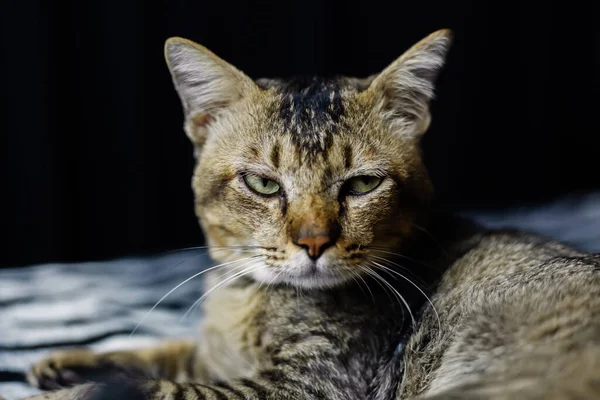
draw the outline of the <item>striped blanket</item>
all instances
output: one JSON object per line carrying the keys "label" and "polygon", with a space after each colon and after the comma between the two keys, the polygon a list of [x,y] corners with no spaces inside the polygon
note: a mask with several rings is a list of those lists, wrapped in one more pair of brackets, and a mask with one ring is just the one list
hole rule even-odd
{"label": "striped blanket", "polygon": [[[29,365],[53,350],[78,346],[86,346],[99,351],[122,349],[151,345],[162,337],[192,337],[201,313],[196,312],[181,320],[186,310],[201,294],[201,277],[184,285],[163,301],[144,321],[134,335],[129,334],[159,299],[172,288],[191,275],[214,264],[202,251],[183,251],[155,257],[122,259],[112,261],[71,264],[51,264],[0,270],[0,394],[9,400],[39,393],[25,383],[23,373]],[[535,232],[567,242],[583,250],[600,252],[600,192],[561,199],[553,203],[531,208],[511,210],[495,213],[465,213],[483,224],[494,228],[513,227]]]}

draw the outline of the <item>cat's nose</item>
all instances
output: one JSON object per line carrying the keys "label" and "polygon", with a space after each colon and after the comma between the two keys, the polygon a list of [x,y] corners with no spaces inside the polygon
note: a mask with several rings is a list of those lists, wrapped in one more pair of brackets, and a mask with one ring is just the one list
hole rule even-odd
{"label": "cat's nose", "polygon": [[320,257],[325,250],[333,245],[337,239],[339,229],[332,227],[329,229],[324,229],[313,226],[306,226],[301,228],[295,241],[295,244],[305,249],[310,258],[314,260]]}
{"label": "cat's nose", "polygon": [[307,252],[310,258],[314,260],[318,258],[323,252],[327,247],[331,246],[332,242],[329,236],[312,236],[310,237],[305,237],[301,238],[297,241],[297,245],[304,248]]}

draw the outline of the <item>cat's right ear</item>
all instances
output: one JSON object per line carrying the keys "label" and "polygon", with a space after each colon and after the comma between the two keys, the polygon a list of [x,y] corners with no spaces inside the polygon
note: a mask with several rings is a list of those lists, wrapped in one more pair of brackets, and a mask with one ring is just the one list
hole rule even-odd
{"label": "cat's right ear", "polygon": [[167,40],[165,44],[165,58],[173,79],[174,84],[184,107],[186,121],[185,126],[185,132],[196,146],[202,146],[205,142],[210,124],[217,118],[219,114],[256,87],[253,81],[243,73],[214,54],[209,50],[202,46],[186,39],[175,37]]}

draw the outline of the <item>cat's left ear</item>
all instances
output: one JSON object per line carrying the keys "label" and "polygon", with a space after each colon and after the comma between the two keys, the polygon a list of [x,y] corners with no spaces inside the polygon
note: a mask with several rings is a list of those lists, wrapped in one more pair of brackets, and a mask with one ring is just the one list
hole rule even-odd
{"label": "cat's left ear", "polygon": [[203,46],[183,38],[174,37],[167,40],[165,44],[165,57],[176,89],[184,107],[186,120],[185,129],[188,136],[196,146],[202,146],[209,132],[211,123],[223,112],[252,91],[258,89],[252,80],[242,72],[220,58]]}
{"label": "cat's left ear", "polygon": [[419,138],[427,129],[430,123],[429,102],[434,96],[434,85],[439,72],[444,63],[446,55],[452,40],[452,32],[448,30],[441,30],[433,33],[413,46],[375,78],[368,89],[376,96],[376,107],[384,119],[389,122],[392,129]]}

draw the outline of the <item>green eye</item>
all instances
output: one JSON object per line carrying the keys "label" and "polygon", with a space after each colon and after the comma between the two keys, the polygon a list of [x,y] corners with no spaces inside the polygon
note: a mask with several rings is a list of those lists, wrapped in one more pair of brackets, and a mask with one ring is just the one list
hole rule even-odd
{"label": "green eye", "polygon": [[275,181],[252,174],[248,174],[243,178],[247,186],[251,189],[260,194],[267,196],[272,195],[278,193],[280,189],[280,185]]}
{"label": "green eye", "polygon": [[368,193],[377,188],[382,181],[382,178],[374,176],[358,176],[348,180],[345,184],[349,194],[354,195],[360,195]]}

